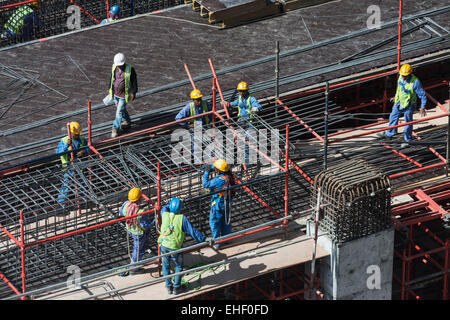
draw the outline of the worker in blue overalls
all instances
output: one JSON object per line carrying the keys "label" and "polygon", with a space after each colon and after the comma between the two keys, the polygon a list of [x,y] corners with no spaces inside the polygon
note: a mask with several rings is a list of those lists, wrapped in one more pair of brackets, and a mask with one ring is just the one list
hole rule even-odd
{"label": "worker in blue overalls", "polygon": [[[202,99],[203,95],[201,94],[200,90],[196,89],[190,92],[190,96],[192,100],[191,102],[187,103],[185,107],[179,111],[175,118],[175,121],[181,120],[186,118],[205,113],[212,110],[211,105],[207,102]],[[186,121],[179,124],[186,127],[200,125],[205,128],[209,128],[212,121],[211,115],[207,115],[193,119]]]}
{"label": "worker in blue overalls", "polygon": [[58,202],[62,209],[65,207],[65,203],[67,199],[68,193],[68,188],[69,178],[73,176],[74,172],[74,169],[71,164],[71,152],[68,153],[69,149],[74,151],[73,156],[74,160],[82,157],[88,154],[89,148],[88,150],[87,142],[85,138],[81,136],[82,130],[81,125],[77,122],[70,122],[69,126],[70,136],[66,136],[61,139],[56,149],[56,153],[60,155],[61,164],[64,171],[64,177],[62,187],[58,196]]}
{"label": "worker in blue overalls", "polygon": [[249,93],[249,85],[245,82],[240,82],[236,88],[239,94],[238,98],[228,104],[224,101],[223,104],[238,108],[238,115],[239,121],[246,121],[251,123],[252,118],[260,111],[261,111],[262,107],[258,101],[254,96]]}
{"label": "worker in blue overalls", "polygon": [[[234,178],[228,165],[224,159],[218,159],[211,165],[205,165],[205,170],[202,181],[202,186],[209,189],[210,192],[214,192],[211,200],[210,219],[209,221],[211,229],[211,235],[213,239],[230,234],[232,229],[231,218],[231,207],[232,195],[231,190],[226,190],[234,184]],[[210,171],[214,169],[217,177],[209,180]],[[216,249],[220,248],[220,244],[215,244],[214,247]]]}
{"label": "worker in blue overalls", "polygon": [[[397,89],[394,99],[394,104],[389,119],[389,127],[396,126],[401,115],[404,115],[405,122],[409,122],[413,121],[413,116],[417,103],[417,97],[419,97],[421,101],[421,105],[419,113],[422,117],[427,115],[426,114],[425,108],[427,101],[426,93],[420,81],[413,73],[412,67],[408,64],[403,64],[399,71],[399,75]],[[411,124],[404,127],[404,143],[402,143],[401,148],[407,147],[413,139],[412,133],[413,129],[413,125]],[[397,132],[397,128],[393,128],[377,135],[378,137],[391,139]]]}

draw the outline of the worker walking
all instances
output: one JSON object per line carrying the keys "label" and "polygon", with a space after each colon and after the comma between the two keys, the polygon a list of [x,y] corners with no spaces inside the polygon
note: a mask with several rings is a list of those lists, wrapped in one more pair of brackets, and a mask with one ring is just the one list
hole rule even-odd
{"label": "worker walking", "polygon": [[[201,90],[195,90],[191,91],[190,96],[192,100],[191,102],[187,103],[185,107],[176,115],[175,120],[180,120],[197,115],[205,113],[212,110],[212,108],[210,104],[202,99],[203,96],[200,91]],[[191,126],[192,127],[199,125],[204,127],[209,128],[212,121],[211,115],[207,115],[193,119],[191,119],[186,122],[180,123],[180,125],[187,127]]]}
{"label": "worker walking", "polygon": [[26,41],[30,40],[34,27],[40,26],[40,20],[37,11],[39,7],[39,1],[34,1],[18,8],[11,16],[4,25],[5,33],[2,33],[2,37],[6,37],[8,35],[15,39]]}
{"label": "worker walking", "polygon": [[117,21],[119,18],[120,11],[120,7],[117,5],[115,5],[111,7],[109,11],[109,18],[105,19],[104,19],[99,23],[101,24],[105,24],[111,22]]}
{"label": "worker walking", "polygon": [[[82,130],[81,125],[77,122],[70,122],[69,126],[69,130],[70,136],[68,135],[62,138],[57,146],[56,153],[60,155],[61,164],[64,171],[64,178],[62,187],[58,196],[58,203],[64,208],[64,203],[67,197],[69,177],[74,175],[74,171],[71,165],[72,155],[74,159],[80,158],[84,156],[88,153],[88,149],[87,142],[85,138],[81,136]],[[70,148],[73,152],[68,152]]]}
{"label": "worker walking", "polygon": [[[417,104],[417,97],[419,97],[421,101],[420,111],[419,112],[422,117],[426,115],[425,107],[427,102],[426,94],[419,79],[413,74],[412,68],[409,64],[405,64],[400,67],[396,93],[394,99],[394,104],[389,119],[389,127],[397,125],[400,116],[404,115],[405,122],[409,122],[413,121],[413,114]],[[407,147],[413,138],[412,133],[414,125],[410,124],[404,127],[404,139],[405,143],[402,143],[401,148]],[[397,132],[397,128],[392,128],[383,133],[378,134],[378,137],[391,139]]]}
{"label": "worker walking", "polygon": [[229,104],[225,102],[221,103],[224,105],[227,105],[231,107],[238,107],[238,115],[239,121],[246,121],[251,122],[252,118],[263,108],[258,101],[254,96],[249,93],[249,85],[245,82],[240,82],[237,87],[237,90],[239,94],[238,98]]}
{"label": "worker walking", "polygon": [[131,126],[131,120],[126,108],[126,104],[134,100],[138,90],[137,77],[135,70],[131,65],[125,62],[125,57],[123,53],[117,53],[114,57],[114,63],[112,66],[112,71],[110,80],[109,93],[110,98],[113,99],[116,106],[117,106],[115,119],[113,123],[111,138],[114,138],[120,135],[120,131],[127,129]]}
{"label": "worker walking", "polygon": [[[173,197],[169,203],[162,207],[161,212],[161,231],[158,240],[160,247],[161,254],[169,253],[173,251],[181,249],[186,233],[199,243],[211,239],[205,237],[201,232],[197,230],[181,212],[183,206],[181,200]],[[167,276],[171,274],[171,260],[175,265],[175,273],[183,272],[184,262],[183,253],[176,253],[168,255],[162,257],[162,266],[163,276]],[[186,289],[181,283],[182,275],[174,276],[174,281],[169,277],[165,279],[165,286],[169,294],[178,294],[182,292]]]}
{"label": "worker walking", "polygon": [[[207,164],[204,169],[205,171],[203,175],[202,183],[202,187],[210,189],[210,192],[215,192],[212,196],[209,222],[211,230],[211,234],[213,239],[230,234],[232,229],[231,218],[231,208],[232,192],[226,189],[234,185],[234,177],[227,163],[224,159],[218,159],[211,165]],[[212,179],[209,179],[210,171],[215,169],[216,177]],[[215,244],[214,248],[219,249],[220,244]]]}
{"label": "worker walking", "polygon": [[[133,239],[133,247],[131,259],[131,263],[135,263],[142,260],[143,256],[145,253],[151,228],[155,225],[155,220],[150,218],[149,214],[147,214],[127,219],[126,220],[125,226],[128,233]],[[123,203],[119,210],[119,215],[125,217],[143,213],[145,211],[142,207],[142,191],[138,188],[132,188],[128,194],[128,200]],[[126,276],[129,274],[134,274],[139,272],[142,268],[142,267],[129,271],[121,273],[121,276]]]}

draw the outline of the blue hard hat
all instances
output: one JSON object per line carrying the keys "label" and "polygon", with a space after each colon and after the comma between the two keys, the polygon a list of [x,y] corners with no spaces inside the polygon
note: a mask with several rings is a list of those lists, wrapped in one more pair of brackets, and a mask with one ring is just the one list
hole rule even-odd
{"label": "blue hard hat", "polygon": [[179,213],[181,211],[182,207],[182,203],[180,199],[176,198],[172,198],[169,205],[170,212],[175,213]]}
{"label": "blue hard hat", "polygon": [[117,5],[115,5],[110,8],[110,12],[114,13],[114,14],[118,15],[120,11],[120,7]]}

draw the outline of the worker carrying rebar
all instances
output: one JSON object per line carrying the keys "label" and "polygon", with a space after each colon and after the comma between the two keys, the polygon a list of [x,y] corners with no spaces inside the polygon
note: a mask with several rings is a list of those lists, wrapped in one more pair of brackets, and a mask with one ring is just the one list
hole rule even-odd
{"label": "worker carrying rebar", "polygon": [[112,66],[109,88],[109,97],[114,100],[114,102],[117,108],[112,130],[111,138],[117,137],[121,132],[130,128],[131,124],[131,119],[125,105],[134,100],[138,90],[137,77],[135,70],[130,64],[126,63],[125,56],[123,53],[117,53],[114,57],[114,63]]}
{"label": "worker carrying rebar", "polygon": [[[146,251],[151,228],[155,225],[155,219],[150,219],[149,213],[135,217],[132,217],[125,220],[125,226],[128,233],[133,238],[133,246],[131,258],[131,263],[135,263],[141,261]],[[129,190],[128,196],[128,200],[123,203],[119,210],[119,215],[125,217],[129,217],[134,215],[143,213],[145,211],[142,207],[142,190],[136,187]],[[120,273],[121,277],[138,273],[142,270],[142,266],[127,272]]]}
{"label": "worker carrying rebar", "polygon": [[109,18],[104,19],[99,23],[101,24],[105,24],[111,22],[117,21],[119,18],[120,11],[120,7],[117,5],[115,5],[111,7],[109,11]]}
{"label": "worker carrying rebar", "polygon": [[[193,239],[200,243],[204,241],[210,242],[211,238],[205,236],[191,224],[187,218],[181,212],[183,205],[181,200],[177,198],[172,198],[169,203],[162,207],[161,212],[161,228],[160,235],[158,239],[158,243],[160,247],[161,254],[169,253],[181,249],[183,243],[185,239],[186,234],[190,235]],[[171,262],[175,263],[175,273],[183,272],[184,262],[183,252],[167,255],[162,257],[162,266],[163,276],[167,276],[171,274]],[[186,288],[181,282],[183,276],[179,275],[174,277],[173,282],[171,277],[165,278],[165,285],[166,289],[169,294],[178,294],[184,291]]]}
{"label": "worker carrying rebar", "polygon": [[230,103],[222,102],[222,106],[237,107],[238,111],[238,117],[239,121],[246,121],[251,122],[252,118],[263,108],[258,101],[254,96],[249,93],[249,85],[245,82],[239,82],[237,86],[237,90],[239,94],[238,98]]}
{"label": "worker carrying rebar", "polygon": [[[224,236],[230,233],[232,228],[231,219],[231,211],[232,191],[228,189],[230,187],[234,185],[234,177],[227,163],[224,159],[219,159],[210,164],[204,165],[204,172],[202,182],[202,186],[209,189],[210,192],[214,192],[211,199],[211,205],[209,222],[211,230],[211,234],[213,239]],[[209,179],[210,171],[215,170],[216,177]],[[215,250],[220,248],[220,244],[218,243],[214,245]]]}
{"label": "worker carrying rebar", "polygon": [[[201,98],[204,96],[201,94],[200,90],[196,89],[191,91],[190,96],[192,100],[191,102],[187,103],[185,107],[175,116],[175,121],[181,120],[186,118],[205,113],[212,110],[211,104]],[[180,125],[187,127],[193,127],[199,125],[209,128],[212,121],[211,115],[207,115],[193,119],[180,123]]]}
{"label": "worker carrying rebar", "polygon": [[[399,71],[399,75],[395,97],[390,100],[394,103],[389,119],[389,127],[397,125],[400,116],[404,115],[405,122],[409,122],[413,121],[413,114],[417,105],[417,98],[419,97],[421,101],[419,112],[422,117],[426,116],[426,112],[425,108],[427,101],[426,93],[419,79],[412,73],[413,71],[412,67],[408,64],[403,64]],[[402,143],[401,148],[407,147],[414,138],[412,137],[413,125],[410,124],[404,127],[404,143]],[[392,128],[383,133],[379,133],[377,137],[391,139],[397,132],[397,128]]]}
{"label": "worker carrying rebar", "polygon": [[26,41],[30,40],[32,33],[34,27],[38,27],[40,24],[39,14],[38,16],[37,11],[39,8],[39,1],[34,1],[24,5],[15,10],[11,16],[7,21],[4,26],[5,32],[2,33],[2,38],[6,38],[8,35],[14,39]]}
{"label": "worker carrying rebar", "polygon": [[62,166],[64,170],[64,179],[62,187],[58,196],[58,201],[62,207],[64,207],[63,203],[66,200],[68,191],[68,184],[69,176],[71,176],[75,173],[71,167],[72,155],[74,160],[81,157],[85,156],[88,152],[88,148],[86,139],[81,135],[82,129],[78,122],[70,122],[69,126],[68,135],[62,138],[57,146],[56,153],[60,154],[60,158]]}

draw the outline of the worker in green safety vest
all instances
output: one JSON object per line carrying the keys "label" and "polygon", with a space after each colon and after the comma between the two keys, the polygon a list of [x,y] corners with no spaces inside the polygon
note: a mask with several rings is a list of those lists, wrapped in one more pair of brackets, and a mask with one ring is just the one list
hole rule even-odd
{"label": "worker in green safety vest", "polygon": [[244,121],[251,122],[254,115],[261,111],[262,107],[258,101],[254,96],[249,93],[249,85],[245,82],[240,82],[236,88],[239,94],[238,98],[233,101],[229,103],[225,102],[221,102],[223,106],[232,107],[237,107],[238,111],[238,117],[239,121]]}
{"label": "worker in green safety vest", "polygon": [[7,21],[4,26],[5,32],[14,39],[25,41],[30,40],[33,30],[33,28],[40,25],[40,21],[37,12],[39,5],[39,1],[35,1],[22,6],[15,10],[11,16]]}
{"label": "worker in green safety vest", "polygon": [[114,57],[114,64],[112,65],[112,69],[109,87],[109,95],[116,105],[116,114],[112,130],[111,138],[114,138],[120,135],[121,130],[129,129],[131,125],[131,119],[125,105],[134,100],[138,89],[136,72],[132,66],[125,62],[125,57],[123,53],[117,53]]}
{"label": "worker in green safety vest", "polygon": [[[183,206],[181,200],[173,197],[169,203],[162,207],[161,212],[161,227],[160,235],[158,239],[158,243],[160,247],[161,254],[171,253],[172,252],[181,249],[183,243],[185,238],[186,234],[190,235],[193,239],[199,242],[205,241],[210,242],[211,238],[205,236],[191,224],[187,218],[181,212]],[[175,274],[183,271],[184,264],[183,253],[181,252],[168,255],[162,257],[162,266],[163,276],[167,276],[170,275],[170,263],[174,261],[175,267]],[[182,292],[186,289],[181,283],[182,275],[174,276],[174,282],[170,276],[165,279],[165,286],[169,294],[178,294]]]}
{"label": "worker in green safety vest", "polygon": [[[187,103],[185,107],[179,111],[175,118],[176,121],[191,117],[205,113],[212,110],[211,105],[207,102],[202,99],[203,95],[201,94],[200,90],[196,89],[190,92],[191,102]],[[205,115],[205,116],[194,118],[196,119],[191,119],[186,122],[179,124],[185,126],[194,126],[199,125],[209,129],[212,122],[211,115]]]}
{"label": "worker in green safety vest", "polygon": [[[397,88],[395,96],[391,101],[394,103],[389,119],[389,127],[396,126],[398,123],[400,116],[404,115],[404,121],[409,122],[413,121],[413,114],[416,108],[418,97],[421,101],[421,104],[419,113],[422,117],[426,116],[426,112],[425,108],[427,101],[426,93],[419,79],[412,73],[413,71],[412,67],[408,64],[403,64],[399,71],[399,77],[397,83]],[[400,148],[404,148],[408,146],[413,139],[412,133],[414,125],[410,124],[404,127],[404,143],[401,144]],[[390,139],[397,133],[397,128],[391,128],[385,132],[378,134],[378,137]]]}
{"label": "worker in green safety vest", "polygon": [[[61,164],[64,171],[64,177],[62,185],[60,192],[58,196],[58,202],[63,208],[68,194],[68,184],[70,176],[73,176],[74,172],[71,165],[72,157],[72,153],[75,160],[84,156],[88,153],[88,149],[87,142],[85,138],[81,136],[82,130],[81,125],[77,122],[70,122],[69,126],[70,136],[66,136],[61,139],[56,149],[56,153],[60,155]],[[69,152],[71,150],[74,152]]]}

